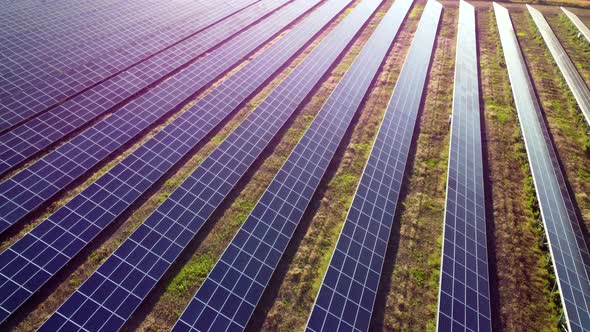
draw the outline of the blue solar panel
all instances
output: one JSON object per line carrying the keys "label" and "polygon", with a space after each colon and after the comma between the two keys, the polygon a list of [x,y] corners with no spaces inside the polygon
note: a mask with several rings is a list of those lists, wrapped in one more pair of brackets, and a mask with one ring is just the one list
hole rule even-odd
{"label": "blue solar panel", "polygon": [[[119,215],[171,166],[190,150],[189,143],[196,144],[215,124],[198,127],[211,120],[211,114],[219,109],[214,109],[204,114],[198,114],[210,106],[200,103],[187,116],[182,116],[166,129],[147,142],[123,162],[116,166],[6,250],[0,256],[0,321],[15,310],[33,293],[38,289]],[[243,36],[256,35],[257,39],[246,39],[253,43],[248,46],[255,47],[265,42],[264,35],[274,35],[315,5],[316,1],[303,1],[288,6],[245,32]],[[211,99],[223,108],[221,99],[228,96],[210,95]],[[229,80],[234,88],[238,89],[235,84],[244,81],[243,77],[236,80]],[[265,115],[269,120],[278,118],[275,114]],[[218,171],[222,164],[216,163],[212,171]],[[230,159],[230,155],[225,155],[219,161],[223,162]],[[194,128],[190,121],[197,121]],[[234,150],[229,150],[233,159]],[[227,91],[227,86],[223,85],[225,90],[214,91]],[[190,133],[197,131],[193,138]],[[182,236],[186,236],[188,232],[183,232]],[[243,170],[240,163],[238,170]],[[285,99],[283,94],[279,101]],[[221,117],[214,120],[222,121]],[[272,100],[274,106],[277,100]]]}
{"label": "blue solar panel", "polygon": [[[265,30],[266,25],[255,25],[203,56],[180,72],[126,105],[111,116],[101,121],[8,180],[0,184],[0,232],[8,228],[108,156],[169,112],[177,109],[186,103],[195,93],[209,84],[239,62],[248,54],[271,38],[278,30]],[[292,3],[288,8],[296,7],[298,10],[282,10],[270,16],[272,20],[277,20],[279,15],[285,22],[297,17],[305,10],[316,4],[320,0],[306,0],[301,3]],[[253,18],[241,20],[254,20],[279,5],[269,4],[251,14]],[[276,29],[285,25],[273,25]],[[107,93],[106,97],[113,98]]]}
{"label": "blue solar panel", "polygon": [[[155,12],[126,29],[116,29],[115,23],[111,34],[101,35],[95,38],[83,33],[85,28],[78,29],[79,41],[68,41],[68,35],[63,35],[51,29],[46,29],[55,38],[67,44],[68,48],[62,48],[50,39],[25,35],[8,37],[3,41],[2,54],[12,61],[3,62],[2,71],[4,96],[0,105],[0,132],[59,103],[65,98],[70,97],[110,76],[191,35],[203,27],[202,21],[211,22],[209,15],[217,16],[219,12],[226,10],[235,11],[253,3],[256,0],[240,0],[235,3],[236,9],[231,5],[220,6],[213,1],[203,3],[185,2],[171,5],[161,4],[155,7]],[[87,27],[95,26],[102,30],[110,30],[111,20],[106,25],[104,19],[99,23],[87,22]],[[144,10],[134,10],[139,14]]]}
{"label": "blue solar panel", "polygon": [[480,117],[478,66],[475,11],[473,6],[461,0],[460,6],[457,41],[451,134],[448,169],[445,216],[437,325],[439,331],[491,331],[491,323],[485,209]]}
{"label": "blue solar panel", "polygon": [[217,24],[210,26],[214,22],[228,15],[235,14],[235,10],[230,7],[219,6],[216,10],[208,13],[207,19],[200,20],[199,28],[208,28],[176,45],[134,66],[130,69],[120,73],[89,90],[71,99],[46,113],[27,122],[0,136],[0,174],[15,168],[40,151],[57,142],[94,119],[108,111],[122,105],[145,89],[158,83],[178,72],[179,67],[187,65],[206,52],[219,44],[276,7],[271,5],[270,9],[262,3],[249,8],[238,14],[228,18]]}
{"label": "blue solar panel", "polygon": [[[283,83],[257,108],[249,119],[266,119],[262,121],[247,120],[214,152],[194,172],[105,262],[58,310],[43,326],[43,330],[55,330],[68,324],[90,326],[97,316],[103,317],[102,322],[112,319],[121,322],[127,319],[176,258],[250,166],[310,91],[317,81],[323,76],[363,23],[341,25],[338,33],[333,33],[324,41],[290,74],[296,77],[305,74],[307,79]],[[280,67],[281,61],[273,63],[276,57],[291,55],[325,24],[347,5],[346,1],[332,0],[312,14],[292,31],[271,47],[257,64],[235,75],[242,75],[241,80],[251,79],[251,71],[264,71],[263,66]],[[202,102],[224,107],[223,96],[232,91],[236,93],[241,90],[234,81],[211,93],[212,97]],[[278,113],[274,106],[277,100],[284,100],[290,94],[295,100]],[[95,311],[79,312],[71,308],[83,308],[88,302],[98,304],[102,307]],[[204,104],[197,108],[202,112]],[[295,96],[289,91],[298,91]],[[223,163],[227,159],[232,162]]]}
{"label": "blue solar panel", "polygon": [[541,12],[529,5],[527,5],[528,10],[532,17],[540,33],[565,79],[578,104],[578,105],[586,119],[587,122],[590,126],[590,91],[571,60],[564,49]]}
{"label": "blue solar panel", "polygon": [[368,330],[387,246],[395,213],[417,116],[442,8],[437,1],[429,1],[424,10],[413,41],[399,77],[349,211],[316,299],[306,327],[306,331],[364,331]]}
{"label": "blue solar panel", "polygon": [[590,331],[590,257],[574,206],[574,202],[567,190],[567,184],[563,174],[539,105],[512,24],[508,10],[494,2],[494,9],[502,46],[523,136],[540,208],[562,302],[567,325],[570,331]]}
{"label": "blue solar panel", "polygon": [[[174,327],[175,331],[197,330],[201,331],[234,330],[243,330],[247,324],[319,183],[381,64],[411,4],[410,0],[396,2],[381,22],[349,69],[330,96],[304,135],[265,192]],[[362,1],[357,10],[371,13],[376,9],[380,1]]]}

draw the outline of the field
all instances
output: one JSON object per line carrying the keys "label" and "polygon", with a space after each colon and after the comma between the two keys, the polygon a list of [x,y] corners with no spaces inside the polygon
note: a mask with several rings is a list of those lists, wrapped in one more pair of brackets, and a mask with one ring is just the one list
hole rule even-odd
{"label": "field", "polygon": [[[471,1],[476,10],[477,54],[478,54],[491,322],[495,331],[559,331],[564,326],[562,303],[491,2]],[[371,319],[370,331],[436,331],[459,8],[457,1],[439,1],[444,4]],[[394,88],[407,55],[427,1],[416,0],[407,14],[389,51],[342,140],[246,328],[251,331],[302,331],[305,328]],[[170,331],[395,0],[384,0],[332,66],[281,128],[123,326],[123,331]],[[4,322],[0,330],[36,331],[95,271],[270,95],[363,0],[354,0],[275,72],[257,90],[218,124],[195,146],[155,182],[21,307]],[[587,1],[502,1],[508,9],[569,192],[574,199],[586,243],[590,243],[590,128],[523,2],[533,3],[544,15],[587,86],[590,86],[590,43],[579,36],[576,28],[561,11],[559,5],[569,6],[586,25],[590,26],[590,4]],[[99,162],[0,235],[0,251],[7,252],[37,226],[75,198],[120,162],[141,149],[141,146],[279,41],[309,16],[315,9],[306,12],[192,96],[183,105],[164,115]],[[113,108],[40,151],[1,176],[0,181],[7,181],[67,144],[79,134],[103,120],[113,116],[118,110]]]}

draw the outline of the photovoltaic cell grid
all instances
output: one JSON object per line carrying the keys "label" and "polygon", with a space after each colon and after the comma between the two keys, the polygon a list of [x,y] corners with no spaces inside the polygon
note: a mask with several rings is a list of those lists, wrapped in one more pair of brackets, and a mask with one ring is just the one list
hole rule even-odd
{"label": "photovoltaic cell grid", "polygon": [[[35,3],[29,2],[29,6],[23,6],[17,7],[4,1],[3,5],[0,9],[0,38],[27,33],[31,35],[46,36],[47,30],[54,29],[60,33],[70,33],[74,31],[82,25],[85,19],[89,21],[96,21],[98,17],[113,16],[114,21],[121,20],[127,20],[130,13],[125,13],[115,12],[111,9],[123,6],[120,0],[99,2],[89,1],[82,1],[70,4],[69,6],[63,3],[53,2],[45,6],[40,2]],[[69,19],[72,23],[72,27],[66,27],[62,22]],[[147,8],[151,5],[146,2],[144,2]],[[140,1],[136,1],[135,4],[140,5]]]}
{"label": "photovoltaic cell grid", "polygon": [[[42,60],[40,66],[44,67],[45,73],[32,73],[28,76],[21,73],[3,73],[4,79],[2,85],[18,82],[22,79],[24,85],[37,84],[33,86],[29,86],[3,99],[0,106],[0,130],[5,130],[36,114],[85,89],[148,57],[158,51],[194,33],[203,27],[202,21],[213,22],[206,17],[223,9],[228,10],[228,6],[217,6],[210,12],[203,12],[198,15],[190,16],[188,24],[182,26],[178,24],[168,26],[168,28],[152,32],[151,36],[140,36],[136,41],[126,40],[125,34],[117,34],[112,37],[127,41],[127,46],[121,46],[113,52],[92,55],[88,52],[76,49],[75,53],[82,55],[86,61],[83,66],[76,69],[65,70],[61,76],[53,76],[56,68],[60,68],[59,64],[53,64],[47,65],[48,60]],[[255,1],[253,0],[242,1],[243,5],[236,7],[239,9]],[[27,63],[26,68],[32,67],[31,63]],[[115,41],[109,41],[112,45]]]}
{"label": "photovoltaic cell grid", "polygon": [[[20,220],[24,216],[51,197],[121,146],[167,113],[180,107],[197,92],[212,82],[226,71],[238,63],[247,55],[265,42],[277,32],[285,26],[277,20],[291,21],[320,0],[305,0],[286,6],[287,10],[282,10],[273,14],[270,19],[273,23],[258,24],[246,30],[196,61],[177,74],[130,102],[124,107],[77,136],[67,143],[47,155],[13,177],[0,184],[0,231],[4,230]],[[275,7],[260,8],[258,14],[262,16]],[[270,25],[274,29],[266,29]]]}
{"label": "photovoltaic cell grid", "polygon": [[125,71],[120,73],[106,81],[51,110],[0,136],[0,169],[0,174],[16,167],[26,160],[45,148],[63,138],[83,125],[126,101],[139,93],[145,88],[160,82],[205,53],[256,20],[262,15],[266,14],[284,2],[275,2],[275,5],[265,6],[265,2],[246,9],[235,15],[235,11],[228,7],[218,6],[216,10],[209,13],[208,17],[200,22],[202,28],[228,15],[233,15],[184,41]]}
{"label": "photovoltaic cell grid", "polygon": [[[368,331],[369,325],[397,203],[417,115],[442,7],[437,1],[429,1],[425,8],[413,41],[368,160],[322,283],[306,327],[306,331]],[[404,5],[409,7],[410,0]]]}
{"label": "photovoltaic cell grid", "polygon": [[[102,12],[107,12],[113,7],[120,6],[121,0],[107,0],[102,2],[90,1],[67,2],[61,1],[4,1],[3,5],[0,9],[0,35],[10,35],[24,31],[36,31],[48,27],[61,24],[61,20],[90,17],[91,18]],[[19,22],[21,24],[14,24]]]}
{"label": "photovoltaic cell grid", "polygon": [[563,47],[540,11],[527,4],[528,10],[534,21],[540,33],[552,55],[575,98],[589,126],[590,124],[590,91]]}
{"label": "photovoltaic cell grid", "polygon": [[[384,18],[348,71],[330,96],[306,132],[221,257],[175,326],[174,331],[197,330],[201,331],[234,330],[243,330],[247,324],[319,183],[351,121],[379,68],[399,28],[411,1],[398,1]],[[365,1],[358,6],[369,6],[372,13],[380,1]]]}
{"label": "photovoltaic cell grid", "polygon": [[[9,52],[12,62],[22,65],[23,61],[46,57],[48,52],[55,53],[78,46],[87,38],[87,43],[101,43],[99,39],[105,37],[109,37],[116,32],[125,33],[136,25],[141,25],[144,32],[149,32],[165,22],[159,15],[164,16],[164,19],[170,19],[171,15],[180,15],[181,10],[194,15],[195,11],[189,4],[169,3],[162,3],[159,7],[156,1],[126,1],[105,6],[97,10],[84,11],[81,7],[77,13],[73,13],[66,18],[47,18],[42,15],[24,15],[20,12],[12,13],[12,15],[2,15],[3,22],[0,26],[6,27],[6,31],[0,32],[0,39],[3,43],[2,49],[13,50],[12,46],[18,49],[23,53]],[[34,44],[27,44],[33,40]],[[144,22],[149,19],[154,21]],[[137,31],[129,31],[133,34]]]}
{"label": "photovoltaic cell grid", "polygon": [[537,195],[542,218],[548,241],[568,327],[570,331],[590,331],[590,277],[590,256],[577,218],[572,199],[569,195],[566,182],[561,170],[534,91],[511,21],[508,10],[494,2],[494,9],[510,80]]}
{"label": "photovoltaic cell grid", "polygon": [[[159,174],[171,166],[170,162],[159,157],[151,150],[140,152],[143,161],[137,165],[145,165],[143,169],[126,168],[121,166],[114,168],[41,223],[30,232],[3,252],[0,256],[0,322],[13,312],[99,233],[137,197],[146,190]],[[240,48],[246,52],[250,47],[255,48],[266,41],[262,39],[265,34],[274,35],[315,5],[318,1],[302,1],[284,8],[259,24],[251,30],[257,38],[241,40],[249,46]],[[236,47],[232,45],[235,56],[242,58]],[[162,145],[154,144],[152,149],[158,150]],[[176,153],[168,147],[164,152]],[[221,158],[222,162],[227,161],[226,157]]]}
{"label": "photovoltaic cell grid", "polygon": [[451,135],[448,168],[446,201],[438,311],[438,331],[491,331],[491,322],[486,229],[480,117],[478,66],[475,12],[474,7],[466,2],[461,1],[460,6],[456,53]]}
{"label": "photovoltaic cell grid", "polygon": [[[4,1],[3,5],[0,9],[0,15],[16,13],[34,13],[36,9],[38,13],[49,13],[53,15],[60,15],[64,16],[71,15],[71,10],[78,11],[86,9],[96,9],[122,0],[106,0],[103,2],[98,3],[94,2],[86,2],[82,1],[73,3],[69,6],[64,6],[66,2],[68,5],[71,2],[60,0],[49,2],[41,0],[34,1]],[[63,6],[67,8],[59,7]]]}
{"label": "photovoltaic cell grid", "polygon": [[[148,18],[150,23],[129,24],[132,31],[124,31],[108,18],[108,25],[103,22],[93,24],[97,30],[103,34],[96,36],[85,35],[82,28],[74,30],[76,36],[82,39],[78,42],[68,41],[67,33],[58,33],[51,28],[42,30],[50,36],[10,36],[32,49],[24,50],[17,45],[12,45],[10,41],[5,41],[2,46],[3,52],[12,60],[6,62],[3,69],[4,87],[2,106],[12,102],[13,108],[25,109],[25,115],[34,114],[46,108],[88,86],[117,72],[115,67],[122,69],[167,46],[193,33],[200,27],[199,20],[206,18],[205,8],[195,8],[185,11],[193,21],[189,22],[176,11],[184,11],[178,6],[163,5],[155,10],[165,12],[152,14],[164,16],[156,19]],[[112,52],[100,58],[84,50],[88,48],[93,52]],[[57,38],[65,43],[62,47],[52,44],[49,37]],[[140,14],[151,11],[149,7],[130,11]],[[6,125],[5,120],[11,115],[2,115],[2,130]],[[39,98],[44,98],[42,102],[33,100],[27,95],[34,95]],[[21,105],[17,101],[23,98],[28,98],[27,105]],[[147,42],[154,52],[144,53]],[[113,49],[109,48],[117,46],[115,42],[125,44]],[[181,22],[189,23],[189,27],[182,27]],[[41,68],[44,73],[33,73]],[[41,47],[50,47],[52,50],[46,50]],[[87,26],[93,26],[92,22],[87,22]],[[233,7],[227,4],[219,7]],[[28,71],[25,75],[18,71]],[[166,42],[160,39],[167,36]],[[27,38],[36,39],[28,42]],[[209,11],[215,13],[216,8]],[[64,46],[69,50],[61,50]],[[129,9],[121,8],[122,12]],[[72,22],[67,21],[68,26]],[[110,31],[112,24],[114,29]],[[68,54],[74,51],[74,55]],[[149,40],[155,38],[160,40]],[[105,45],[94,45],[98,43]]]}
{"label": "photovoltaic cell grid", "polygon": [[[72,12],[69,8],[65,8],[61,11],[56,12],[55,9],[60,6],[49,6],[49,8],[37,5],[31,8],[15,8],[11,11],[7,10],[8,6],[4,5],[0,11],[0,40],[13,36],[25,34],[42,37],[55,38],[55,36],[50,36],[46,30],[55,28],[60,34],[72,33],[77,28],[81,27],[82,20],[86,19],[91,22],[95,21],[102,13],[112,15],[115,22],[119,20],[127,20],[128,13],[113,12],[112,8],[123,7],[115,1],[105,1],[102,7],[98,8],[91,6],[83,6],[74,5],[76,11]],[[68,19],[72,21],[72,27],[66,27],[62,22]],[[149,7],[148,2],[145,7]]]}
{"label": "photovoltaic cell grid", "polygon": [[[115,320],[121,323],[129,317],[196,233],[248,169],[257,156],[269,142],[310,89],[299,90],[295,101],[280,114],[275,117],[268,117],[274,107],[266,101],[260,109],[264,112],[255,111],[256,118],[247,122],[233,134],[176,190],[168,198],[117,250],[58,310],[43,326],[42,330],[54,331],[60,328],[67,330],[75,326],[83,326],[91,330],[97,330],[103,322]],[[305,40],[298,41],[302,34],[310,37],[347,5],[345,1],[332,0],[309,17],[280,41],[284,46],[273,51],[296,52],[288,49],[294,44],[304,45]],[[333,61],[346,45],[340,37],[350,40],[354,34],[352,29],[359,29],[363,22],[344,27],[339,34],[331,35],[327,41],[341,45],[339,49],[331,48],[329,54],[323,46],[305,61],[319,60],[316,57],[325,57]],[[319,80],[329,66],[329,62],[322,70],[306,73],[310,80]],[[280,94],[271,96],[270,103],[285,98],[289,90],[282,89]],[[245,148],[255,145],[259,146],[249,150]],[[343,32],[349,32],[347,39]],[[257,119],[265,119],[254,124]],[[245,143],[238,147],[237,142]],[[277,54],[270,51],[269,56]],[[266,64],[262,61],[259,66]]]}
{"label": "photovoltaic cell grid", "polygon": [[[68,74],[70,70],[91,61],[98,55],[111,52],[116,52],[118,48],[127,48],[126,53],[119,53],[132,55],[143,50],[128,47],[133,43],[141,45],[149,39],[160,39],[160,32],[168,34],[169,39],[173,42],[187,33],[192,33],[195,23],[194,18],[203,17],[204,12],[211,8],[212,2],[207,0],[197,6],[190,2],[183,3],[150,4],[143,1],[143,5],[134,1],[129,1],[114,7],[118,11],[134,11],[135,16],[125,15],[119,19],[120,14],[101,13],[97,18],[88,18],[86,25],[78,27],[74,18],[61,23],[61,26],[44,28],[40,31],[27,31],[0,38],[4,43],[3,48],[8,56],[12,61],[6,64],[5,68],[13,75],[24,75],[25,77],[16,83],[11,79],[11,83],[16,84],[16,89],[31,85],[26,76],[39,77],[39,73],[50,76],[59,76],[60,71]],[[60,70],[47,70],[47,63]],[[171,35],[171,29],[175,30],[176,35]],[[12,26],[19,26],[18,22]],[[67,26],[71,22],[73,26]]]}
{"label": "photovoltaic cell grid", "polygon": [[[182,33],[182,24],[189,18],[203,16],[203,9],[188,2],[184,4],[173,3],[151,6],[145,3],[146,7],[134,8],[133,0],[117,6],[120,12],[137,13],[136,17],[131,16],[122,21],[126,26],[120,26],[117,21],[117,15],[110,15],[96,21],[90,18],[84,26],[76,27],[75,18],[60,23],[65,28],[72,22],[73,34],[62,30],[59,25],[42,29],[44,35],[39,36],[32,31],[18,33],[0,38],[2,42],[1,50],[10,61],[3,63],[4,76],[7,80],[7,86],[3,88],[4,99],[9,96],[25,90],[32,92],[36,91],[35,87],[41,88],[45,80],[54,76],[74,79],[91,73],[70,71],[78,66],[92,61],[100,53],[107,53],[139,40],[158,37],[157,30],[164,31],[173,27]],[[133,54],[141,50],[127,47],[126,53]],[[109,24],[104,24],[107,19]],[[18,26],[19,22],[12,25]]]}
{"label": "photovoltaic cell grid", "polygon": [[562,10],[566,15],[578,29],[588,42],[590,42],[590,30],[579,18],[579,17],[570,11],[563,7],[561,7]]}

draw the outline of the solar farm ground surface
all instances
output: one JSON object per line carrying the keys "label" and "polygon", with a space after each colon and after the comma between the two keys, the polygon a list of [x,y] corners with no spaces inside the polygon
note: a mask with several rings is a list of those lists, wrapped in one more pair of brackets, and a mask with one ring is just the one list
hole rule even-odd
{"label": "solar farm ground surface", "polygon": [[[559,292],[554,288],[555,278],[539,214],[539,209],[491,2],[471,1],[476,9],[492,328],[506,331],[534,330],[557,330],[563,322]],[[444,6],[370,325],[372,330],[435,330],[450,136],[456,37],[459,10],[457,1],[440,1]],[[415,0],[356,115],[354,116],[247,327],[251,330],[290,331],[304,329],[426,2]],[[394,1],[385,0],[303,103],[289,119],[125,325],[123,330],[159,331],[171,329]],[[221,123],[1,326],[14,331],[31,331],[39,327],[361,1],[354,1]],[[590,227],[590,130],[524,4],[501,2],[508,10],[588,244]],[[0,251],[6,250],[54,212],[63,206],[224,81],[244,67],[290,31],[311,13],[307,12],[189,99],[188,103],[159,119],[28,216],[0,236]],[[547,4],[532,4],[543,14],[587,85],[590,85],[590,43],[579,37],[576,28],[559,9],[559,4],[572,6],[570,10],[590,26],[590,9],[585,1],[546,1]],[[73,138],[77,130],[1,177],[0,182],[9,178]],[[113,115],[109,111],[83,128]]]}

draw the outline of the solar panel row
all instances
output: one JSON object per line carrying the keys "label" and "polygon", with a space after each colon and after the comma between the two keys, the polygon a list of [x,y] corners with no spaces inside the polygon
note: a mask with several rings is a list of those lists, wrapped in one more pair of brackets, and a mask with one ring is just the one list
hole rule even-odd
{"label": "solar panel row", "polygon": [[[30,86],[2,100],[0,107],[0,130],[5,130],[45,110],[50,107],[54,107],[66,98],[74,95],[148,57],[156,52],[185,38],[216,21],[206,17],[212,15],[218,19],[236,11],[233,7],[218,6],[211,12],[204,12],[191,18],[191,23],[183,26],[177,24],[153,33],[151,38],[140,38],[134,42],[127,40],[126,34],[117,34],[113,37],[119,39],[124,43],[112,53],[105,53],[98,55],[91,61],[86,61],[87,53],[79,48],[72,51],[82,57],[80,61],[84,60],[84,65],[76,69],[58,71],[61,75],[55,76],[56,68],[60,68],[59,64],[53,64],[48,60],[39,60],[39,64],[43,69],[45,74],[38,72],[27,75],[8,72],[2,74],[6,80],[3,84],[8,82],[12,83],[22,81]],[[250,4],[256,0],[242,0],[243,6],[238,6],[238,9]],[[218,15],[225,10],[229,10],[225,15]],[[27,63],[26,68],[30,68],[33,64]],[[78,57],[73,55],[65,55],[70,58]],[[208,24],[202,25],[205,20]]]}
{"label": "solar panel row", "polygon": [[99,2],[87,1],[71,2],[65,5],[63,1],[53,1],[49,2],[43,1],[4,1],[2,7],[0,7],[0,15],[2,19],[0,22],[0,35],[8,35],[23,30],[33,30],[42,28],[71,17],[76,17],[90,15],[118,4],[122,0],[108,0]]}
{"label": "solar panel row", "polygon": [[[190,14],[191,9],[187,4],[173,3],[164,3],[159,6],[153,1],[127,1],[88,12],[80,12],[63,19],[55,18],[49,21],[45,18],[39,17],[22,17],[22,12],[17,12],[22,20],[16,20],[10,16],[2,16],[3,20],[11,21],[2,24],[9,30],[0,32],[0,39],[3,43],[3,47],[10,45],[26,51],[20,54],[14,54],[13,60],[18,59],[31,59],[46,56],[43,52],[55,52],[74,47],[84,42],[87,37],[87,43],[100,44],[100,38],[109,37],[119,29],[120,33],[134,33],[138,31],[130,31],[134,25],[139,24],[143,30],[147,32],[154,28],[160,27],[165,21],[161,19],[173,19],[177,16],[182,16],[182,9]],[[36,41],[32,44],[26,44],[31,41]],[[42,38],[41,42],[36,38]],[[41,27],[32,28],[38,25]]]}
{"label": "solar panel row", "polygon": [[460,6],[457,41],[450,144],[449,155],[446,200],[437,322],[439,331],[491,331],[491,319],[487,249],[486,226],[480,117],[478,65],[475,8],[462,0]]}
{"label": "solar panel row", "polygon": [[[219,6],[217,11],[208,14],[208,19],[204,19],[201,23],[204,30],[188,39],[138,64],[130,69],[120,73],[89,90],[73,98],[53,109],[27,122],[0,136],[0,146],[3,151],[0,155],[0,175],[16,167],[45,148],[53,144],[97,117],[126,103],[146,89],[176,74],[179,70],[221,43],[236,34],[241,30],[284,3],[279,1],[273,6],[256,5],[236,14],[231,8]],[[222,22],[206,27],[225,17]]]}
{"label": "solar panel row", "polygon": [[[196,330],[200,331],[241,330],[245,328],[273,274],[302,216],[348,127],[370,86],[412,2],[412,0],[396,1],[363,48],[290,155],[248,217],[174,327],[174,331]],[[381,1],[368,0],[362,2],[357,10],[373,12]]]}
{"label": "solar panel row", "polygon": [[[101,121],[44,157],[13,177],[0,184],[0,231],[5,230],[94,166],[163,116],[185,104],[195,94],[238,63],[247,55],[265,42],[285,26],[279,19],[289,22],[299,16],[319,2],[319,0],[304,0],[291,4],[270,16],[264,25],[259,24],[249,28],[197,60],[177,74],[130,102],[109,117]],[[257,12],[261,17],[275,6],[268,8],[258,8]]]}
{"label": "solar panel row", "polygon": [[368,330],[388,242],[403,178],[414,129],[442,9],[442,5],[435,1],[428,1],[421,18],[416,32],[368,160],[320,288],[306,327],[306,331],[364,331]]}
{"label": "solar panel row", "polygon": [[590,91],[563,47],[562,46],[541,12],[529,5],[527,5],[528,10],[540,33],[552,55],[576,100],[580,109],[585,117],[588,124],[590,125]]}
{"label": "solar panel row", "polygon": [[[43,330],[69,329],[74,326],[82,326],[96,331],[104,322],[112,320],[122,322],[127,319],[161,277],[178,255],[238,181],[255,159],[310,91],[314,82],[320,79],[364,22],[364,20],[338,28],[339,32],[332,35],[318,46],[292,74],[296,78],[305,73],[306,79],[294,83],[290,80],[278,87],[249,118],[266,119],[254,125],[252,120],[247,120],[207,159],[200,166],[105,262],[60,308],[43,326]],[[302,36],[309,38],[346,6],[346,2],[333,0],[315,12],[270,50],[254,70],[266,65],[272,65],[272,57],[281,51],[293,53],[297,47],[292,44],[302,46],[305,42]],[[281,109],[282,114],[275,111],[272,105],[288,96],[294,100],[289,106]],[[212,92],[215,97],[207,100],[221,106],[224,101],[222,95]],[[236,153],[239,141],[244,149],[255,144],[261,147]],[[272,127],[261,137],[256,135],[269,127],[272,122]],[[304,83],[312,83],[310,87],[300,88]],[[231,158],[230,162],[222,164],[223,160]],[[240,90],[233,85],[228,85],[235,90]],[[242,74],[251,74],[250,69]],[[204,104],[199,106],[199,110],[203,110]]]}
{"label": "solar panel row", "polygon": [[567,185],[562,172],[539,106],[512,24],[508,10],[494,2],[494,10],[503,50],[527,153],[551,255],[565,315],[567,325],[570,331],[590,331],[590,256],[574,207],[574,203],[567,190]]}
{"label": "solar panel row", "polygon": [[[104,25],[104,17],[102,22],[89,19],[84,26],[77,28],[72,34],[65,31],[60,31],[59,26],[48,27],[43,30],[45,34],[40,36],[29,31],[0,38],[2,42],[2,52],[11,60],[0,64],[5,70],[4,77],[8,79],[7,86],[3,88],[3,99],[23,90],[30,91],[42,90],[44,80],[54,76],[80,80],[80,76],[92,74],[93,67],[83,72],[73,70],[79,65],[90,62],[100,54],[115,50],[137,40],[159,37],[158,30],[163,31],[172,28],[182,33],[181,27],[186,24],[187,16],[203,16],[204,10],[188,3],[180,5],[172,3],[154,8],[129,8],[138,14],[130,17],[125,21],[126,26],[118,26],[117,21]],[[71,22],[74,29],[77,25],[69,19],[61,25],[68,27]],[[131,55],[141,50],[130,47],[127,53]],[[149,17],[141,19],[142,14],[150,14],[157,17]],[[124,6],[119,6],[121,11],[129,10]]]}
{"label": "solar panel row", "polygon": [[[143,169],[134,169],[132,164],[131,169],[122,166],[117,166],[90,186],[11,246],[0,255],[0,310],[0,321],[4,319],[21,305],[97,235],[136,198],[148,188],[171,164],[161,157],[157,157],[154,152],[162,148],[164,153],[176,154],[170,147],[166,148],[162,142],[153,142],[152,150],[141,146],[138,153],[143,161],[136,164]],[[245,32],[244,36],[252,34],[257,38],[241,40],[245,53],[250,47],[255,48],[266,41],[265,36],[273,36],[315,5],[318,1],[299,1],[284,8],[259,24]],[[229,50],[234,52],[233,56],[242,58],[233,44]],[[188,133],[182,132],[179,138],[184,140]]]}
{"label": "solar panel row", "polygon": [[[14,11],[15,12],[29,10],[32,6],[34,9],[35,5],[38,5],[42,4],[46,1],[38,0],[37,1],[31,0],[26,0],[22,1],[5,1],[4,5],[2,6],[0,11],[1,13]],[[58,0],[47,3],[47,7],[51,8],[54,4],[62,5],[64,0]],[[106,0],[105,3],[107,4],[113,1],[121,1],[119,0]],[[84,4],[82,2],[76,5]],[[74,6],[76,8],[80,8],[75,6]]]}
{"label": "solar panel row", "polygon": [[573,13],[565,8],[561,7],[562,10],[566,15],[572,22],[589,43],[590,43],[590,29],[580,20],[578,16]]}
{"label": "solar panel row", "polygon": [[0,7],[0,14],[12,17],[31,19],[37,17],[34,15],[39,15],[44,18],[56,18],[54,19],[64,18],[86,12],[99,10],[118,3],[122,2],[122,0],[107,0],[99,2],[91,1],[86,1],[70,2],[61,0],[51,1],[51,2],[40,0],[30,0],[26,1],[4,1],[2,7]]}
{"label": "solar panel row", "polygon": [[[20,8],[9,12],[4,5],[0,11],[0,37],[8,37],[25,34],[40,36],[46,36],[55,40],[56,36],[50,34],[46,29],[54,29],[59,33],[69,33],[82,26],[84,20],[94,21],[101,17],[104,19],[107,15],[112,16],[114,21],[125,20],[129,19],[130,13],[113,11],[111,8],[137,8],[137,2],[119,3],[109,3],[106,1],[104,6],[100,8],[84,7],[75,6],[77,10],[73,12],[67,8],[60,13],[42,6],[37,6],[30,8]],[[65,19],[72,22],[72,27],[67,27],[64,23]],[[154,5],[146,2],[146,8]]]}

